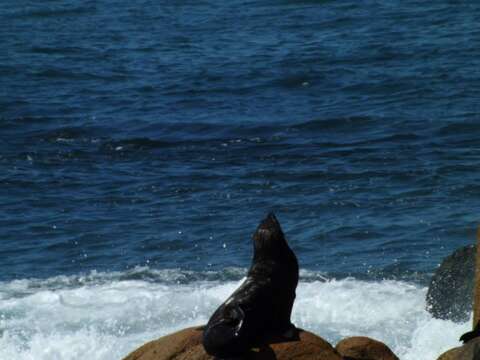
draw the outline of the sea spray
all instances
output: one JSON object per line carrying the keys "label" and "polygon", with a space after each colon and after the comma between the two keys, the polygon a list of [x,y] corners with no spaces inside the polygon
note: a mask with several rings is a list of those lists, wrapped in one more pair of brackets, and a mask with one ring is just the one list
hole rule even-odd
{"label": "sea spray", "polygon": [[[217,280],[225,277],[224,273],[190,274],[192,281],[185,281],[185,274],[176,270],[157,271],[146,269],[139,269],[145,274],[137,276],[131,273],[94,273],[84,276],[64,276],[42,280],[30,279],[2,283],[0,293],[0,359],[14,358],[20,360],[73,360],[87,358],[97,360],[120,359],[145,342],[185,327],[204,324],[214,310],[240,283],[242,271],[228,271],[236,275],[230,280]],[[457,338],[469,328],[469,323],[458,324],[448,321],[433,319],[425,309],[425,288],[412,283],[391,280],[367,281],[350,278],[338,280],[325,280],[323,275],[310,273],[299,282],[292,320],[297,326],[314,332],[334,344],[342,338],[355,335],[369,336],[384,342],[403,360],[423,359],[433,360],[446,349],[459,345]]]}

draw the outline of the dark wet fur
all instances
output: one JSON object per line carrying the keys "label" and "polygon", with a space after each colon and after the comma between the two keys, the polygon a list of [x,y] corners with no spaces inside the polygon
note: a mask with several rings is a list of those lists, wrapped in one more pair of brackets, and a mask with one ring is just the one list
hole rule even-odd
{"label": "dark wet fur", "polygon": [[269,214],[260,224],[253,236],[254,246],[254,257],[245,281],[214,313],[205,327],[203,338],[203,344],[207,353],[221,359],[243,359],[251,348],[261,346],[274,337],[281,338],[283,334],[294,327],[290,321],[291,312],[295,297],[295,291],[298,281],[298,263],[295,255],[288,245],[285,239],[279,223],[273,214]]}

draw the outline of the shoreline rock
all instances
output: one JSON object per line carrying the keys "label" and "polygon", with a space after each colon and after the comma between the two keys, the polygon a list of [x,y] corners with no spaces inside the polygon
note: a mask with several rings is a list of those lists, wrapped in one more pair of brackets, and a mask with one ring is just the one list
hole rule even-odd
{"label": "shoreline rock", "polygon": [[472,309],[472,304],[474,284],[475,262],[476,246],[470,245],[458,249],[448,256],[444,258],[440,266],[435,272],[428,287],[428,291],[426,296],[427,310],[436,318],[458,322],[464,322],[469,320]]}
{"label": "shoreline rock", "polygon": [[447,351],[441,355],[437,360],[471,360],[480,359],[480,338],[476,338],[459,347],[453,348]]}
{"label": "shoreline rock", "polygon": [[[143,345],[125,357],[124,360],[213,360],[214,358],[206,353],[202,345],[202,339],[203,327],[193,327],[184,329],[149,342]],[[310,359],[321,360],[343,360],[342,358],[330,344],[320,337],[308,331],[300,330],[298,340],[285,342],[271,343],[257,349],[253,349],[247,358],[254,360],[261,360],[265,359],[272,360],[306,360]]]}
{"label": "shoreline rock", "polygon": [[388,346],[381,342],[368,337],[360,336],[356,336],[343,339],[335,347],[337,351],[344,359],[359,360],[400,360],[391,350]]}
{"label": "shoreline rock", "polygon": [[[299,329],[298,338],[292,341],[286,341],[276,340],[258,348],[253,349],[243,360],[353,360],[399,360],[391,350],[383,343],[367,337],[351,337],[340,341],[335,348],[327,341],[311,332]],[[187,328],[146,343],[126,356],[123,360],[215,360],[205,352],[202,343],[203,326]]]}

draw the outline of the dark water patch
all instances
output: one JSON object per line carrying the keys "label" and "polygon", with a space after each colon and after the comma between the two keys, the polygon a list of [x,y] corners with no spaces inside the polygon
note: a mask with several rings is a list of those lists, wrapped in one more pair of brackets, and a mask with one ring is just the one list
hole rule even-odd
{"label": "dark water patch", "polygon": [[[30,116],[26,117],[13,117],[15,118],[1,117],[0,120],[0,127],[3,131],[7,130],[14,130],[18,131],[19,128],[26,129],[37,126],[44,129],[49,127],[49,125],[58,126],[57,119],[51,117],[35,116]],[[6,135],[4,131],[2,134]],[[23,101],[19,103],[24,103]]]}
{"label": "dark water patch", "polygon": [[43,19],[54,18],[83,16],[95,14],[96,10],[96,6],[81,6],[77,7],[73,6],[69,7],[68,5],[60,6],[51,6],[48,4],[38,4],[12,14],[14,16],[21,19]]}
{"label": "dark water patch", "polygon": [[225,137],[225,133],[232,129],[232,125],[221,124],[213,122],[211,123],[184,121],[180,122],[154,121],[149,122],[149,123],[138,126],[135,130],[146,135],[146,137],[152,137],[153,134],[163,139],[173,139],[178,140],[192,138],[196,140],[203,138],[206,139],[213,139]]}
{"label": "dark water patch", "polygon": [[152,150],[173,147],[177,147],[181,146],[181,144],[164,141],[154,140],[147,138],[139,138],[135,139],[131,139],[115,141],[111,141],[103,142],[101,146],[103,151],[112,152],[122,152],[135,151]]}
{"label": "dark water patch", "polygon": [[50,143],[65,144],[74,141],[83,140],[92,141],[96,136],[100,136],[107,133],[108,129],[103,128],[96,126],[88,127],[90,126],[78,126],[58,127],[51,129],[44,129],[33,131],[28,134],[28,140],[35,142],[42,141]]}
{"label": "dark water patch", "polygon": [[49,46],[51,47],[39,46],[34,46],[29,50],[33,53],[43,54],[50,55],[72,55],[81,54],[86,50],[80,47],[71,46],[65,47],[57,47]]}
{"label": "dark water patch", "polygon": [[470,150],[467,148],[473,146],[477,148],[480,144],[476,135],[480,132],[480,128],[476,122],[454,122],[456,123],[446,125],[439,129],[437,133],[443,138],[445,144],[461,146],[461,149]]}
{"label": "dark water patch", "polygon": [[97,81],[104,80],[108,82],[115,81],[119,81],[126,80],[127,76],[121,73],[103,74],[88,72],[87,71],[74,69],[68,70],[57,68],[51,68],[33,72],[30,76],[37,77],[42,80],[48,80],[53,81],[58,80],[81,81]]}
{"label": "dark water patch", "polygon": [[[276,81],[273,86],[284,87],[290,89],[305,88],[311,85],[312,79],[310,78],[312,77],[307,74],[295,74],[297,75],[292,75]],[[317,81],[321,79],[315,78],[316,82]]]}
{"label": "dark water patch", "polygon": [[[390,144],[394,145],[401,144],[409,144],[418,142],[420,140],[424,140],[424,138],[414,133],[400,133],[396,134],[393,134],[378,138],[374,138],[362,144],[381,144],[386,145]],[[355,145],[360,145],[363,143],[358,143]],[[382,147],[383,150],[386,147]]]}
{"label": "dark water patch", "polygon": [[45,250],[49,252],[57,253],[61,254],[72,245],[70,244],[72,243],[60,241],[62,242],[51,243],[46,246],[45,245]]}
{"label": "dark water patch", "polygon": [[331,131],[335,132],[344,130],[352,133],[359,130],[364,129],[370,129],[372,125],[377,123],[377,121],[371,118],[365,117],[348,117],[350,118],[345,118],[323,119],[313,120],[293,126],[293,130],[310,131]]}

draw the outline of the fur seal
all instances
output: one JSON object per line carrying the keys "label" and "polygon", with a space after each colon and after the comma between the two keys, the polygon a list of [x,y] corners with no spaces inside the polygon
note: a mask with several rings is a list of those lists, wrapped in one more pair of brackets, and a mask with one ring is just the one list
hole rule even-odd
{"label": "fur seal", "polygon": [[204,329],[203,338],[203,345],[207,353],[218,358],[230,358],[244,355],[249,352],[251,348],[262,344],[275,337],[280,337],[285,340],[290,339],[297,334],[297,330],[290,320],[292,308],[295,298],[295,291],[298,283],[299,271],[297,259],[295,255],[288,245],[279,223],[274,214],[270,213],[260,224],[253,236],[254,253],[252,262],[245,281],[239,287],[213,314]]}

